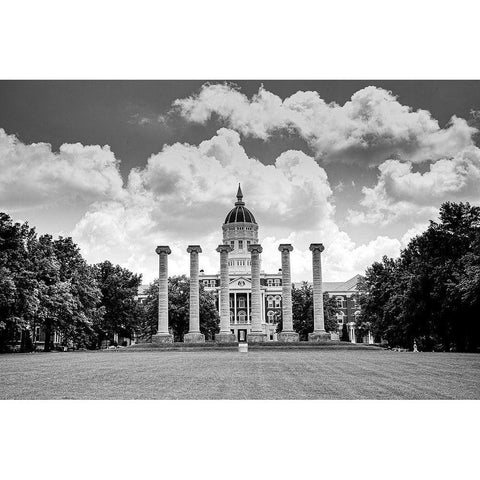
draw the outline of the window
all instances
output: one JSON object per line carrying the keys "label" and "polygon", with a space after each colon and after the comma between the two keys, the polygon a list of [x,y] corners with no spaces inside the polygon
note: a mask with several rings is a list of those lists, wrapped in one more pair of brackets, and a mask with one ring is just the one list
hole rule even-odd
{"label": "window", "polygon": [[272,324],[274,323],[275,317],[275,313],[272,311],[268,311],[267,314],[267,323]]}
{"label": "window", "polygon": [[231,248],[234,249],[235,247],[235,245],[234,240],[231,240],[230,243]]}
{"label": "window", "polygon": [[279,286],[280,284],[280,280],[279,278],[275,278],[274,281],[275,286]]}
{"label": "window", "polygon": [[343,297],[339,296],[338,296],[335,298],[336,302],[338,308],[345,308],[345,301]]}
{"label": "window", "polygon": [[243,240],[239,240],[238,242],[238,246],[239,250],[243,250]]}
{"label": "window", "polygon": [[233,324],[234,324],[234,312],[232,311],[230,311],[230,323]]}
{"label": "window", "polygon": [[246,306],[245,304],[246,302],[244,297],[239,297],[238,302],[238,307],[241,308],[245,308]]}
{"label": "window", "polygon": [[247,240],[247,250],[249,246],[250,246],[251,242],[252,241]]}
{"label": "window", "polygon": [[281,302],[281,298],[280,296],[276,296],[275,299],[275,308],[280,308]]}
{"label": "window", "polygon": [[203,280],[203,284],[206,286],[208,286],[209,281],[207,280]]}
{"label": "window", "polygon": [[267,304],[268,308],[273,308],[273,298],[272,296],[268,296],[267,299]]}
{"label": "window", "polygon": [[239,311],[238,314],[238,319],[239,323],[244,324],[246,323],[246,315],[245,311]]}
{"label": "window", "polygon": [[210,285],[211,287],[215,287],[216,283],[216,281],[214,280],[210,280]]}
{"label": "window", "polygon": [[273,284],[273,280],[269,278],[268,280],[267,278],[267,286],[272,286]]}

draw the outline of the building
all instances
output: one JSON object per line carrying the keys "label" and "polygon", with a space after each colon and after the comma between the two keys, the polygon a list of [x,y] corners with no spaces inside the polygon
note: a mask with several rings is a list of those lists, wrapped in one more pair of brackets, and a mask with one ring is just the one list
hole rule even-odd
{"label": "building", "polygon": [[[222,227],[223,243],[231,246],[233,250],[229,253],[230,297],[230,312],[231,330],[236,336],[239,341],[245,340],[250,330],[251,281],[250,276],[250,255],[248,251],[248,245],[258,243],[258,233],[259,227],[252,212],[246,208],[243,198],[243,194],[239,184],[235,206],[227,215]],[[344,323],[347,325],[350,342],[362,341],[365,339],[357,339],[355,332],[355,323],[360,311],[360,307],[358,303],[358,283],[362,276],[358,275],[345,282],[323,282],[323,292],[335,298],[341,312],[338,316],[340,333]],[[260,275],[262,306],[262,321],[263,331],[267,336],[267,340],[275,341],[277,337],[276,332],[276,325],[282,317],[282,273],[280,268],[277,273],[266,273],[262,271]],[[202,270],[200,274],[200,280],[203,284],[205,290],[214,292],[217,299],[217,307],[220,285],[220,274],[209,275]]]}
{"label": "building", "polygon": [[[339,327],[339,333],[341,333],[344,325],[346,326],[349,340],[353,343],[361,342],[362,343],[373,343],[373,339],[370,334],[364,337],[359,337],[356,332],[355,326],[361,311],[359,303],[359,296],[358,285],[363,276],[358,274],[344,282],[322,282],[323,292],[328,294],[332,298],[334,298],[340,311],[337,315]],[[299,284],[294,285],[299,286]]]}
{"label": "building", "polygon": [[[228,213],[222,226],[222,243],[230,246],[232,250],[228,255],[229,278],[230,276],[229,289],[230,329],[238,341],[245,341],[250,331],[251,323],[251,255],[248,249],[249,245],[259,243],[258,233],[259,227],[252,212],[245,205],[242,191],[239,184],[235,205]],[[358,303],[358,283],[362,276],[357,275],[345,282],[322,282],[323,292],[336,299],[340,312],[338,316],[340,334],[345,323],[349,338],[351,342],[363,341],[371,343],[371,339],[357,338],[355,331],[355,323],[360,311],[360,307]],[[282,319],[282,269],[274,273],[260,272],[262,334],[266,334],[267,341],[277,341],[276,327],[278,322]],[[214,293],[219,311],[220,283],[220,273],[210,274],[200,270],[199,279],[205,290]],[[147,296],[146,291],[148,286],[140,285],[137,298],[138,302],[144,302]],[[293,285],[299,287],[302,281]],[[332,335],[332,339],[339,336]]]}
{"label": "building", "polygon": [[[258,243],[258,233],[259,227],[252,212],[244,205],[242,191],[239,184],[235,206],[228,214],[222,227],[223,244],[230,245],[232,251],[228,254],[230,302],[230,326],[238,341],[245,341],[250,330],[251,322],[251,270],[249,245]],[[260,272],[261,298],[261,316],[263,333],[267,335],[267,340],[276,340],[276,325],[282,317],[282,279],[281,270],[275,273]],[[220,274],[207,274],[202,270],[200,274],[200,281],[206,290],[215,293],[218,308],[220,285]]]}

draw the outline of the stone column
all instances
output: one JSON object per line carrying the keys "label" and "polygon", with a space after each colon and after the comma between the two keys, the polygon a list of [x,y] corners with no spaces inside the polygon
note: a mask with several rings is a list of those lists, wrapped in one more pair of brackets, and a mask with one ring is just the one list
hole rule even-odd
{"label": "stone column", "polygon": [[203,251],[199,245],[189,245],[186,252],[190,253],[190,289],[189,328],[189,332],[184,335],[184,343],[205,343],[205,336],[200,331],[199,302],[199,260],[198,255]]}
{"label": "stone column", "polygon": [[262,251],[261,245],[257,244],[252,244],[248,246],[248,251],[251,252],[251,282],[252,286],[251,299],[251,329],[247,339],[250,342],[266,342],[266,334],[262,331],[261,314],[261,301],[260,278],[260,254]]}
{"label": "stone column", "polygon": [[216,251],[220,253],[220,332],[214,336],[217,343],[231,343],[236,341],[235,335],[230,331],[230,300],[229,285],[230,281],[229,277],[228,258],[228,253],[233,250],[230,245],[219,245],[216,250]]}
{"label": "stone column", "polygon": [[322,283],[321,252],[323,252],[324,248],[323,244],[319,243],[314,243],[309,246],[312,253],[313,285],[314,320],[314,331],[308,335],[309,341],[316,342],[326,341],[331,339],[331,336],[325,331]]}
{"label": "stone column", "polygon": [[158,310],[158,327],[157,334],[152,336],[152,343],[160,344],[163,343],[173,343],[173,335],[169,334],[168,323],[168,256],[171,252],[171,249],[167,246],[157,246],[156,251],[159,256],[159,281]]}
{"label": "stone column", "polygon": [[282,332],[278,334],[278,341],[283,342],[299,342],[299,337],[298,333],[294,332],[293,327],[292,300],[292,289],[290,263],[290,253],[293,249],[292,244],[279,244],[279,250],[281,253],[282,277],[282,326],[283,324]]}

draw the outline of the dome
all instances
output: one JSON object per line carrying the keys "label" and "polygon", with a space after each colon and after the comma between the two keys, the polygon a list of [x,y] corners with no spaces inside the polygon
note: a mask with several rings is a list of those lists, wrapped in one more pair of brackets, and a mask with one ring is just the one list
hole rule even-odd
{"label": "dome", "polygon": [[254,217],[250,210],[245,207],[245,203],[243,201],[243,194],[239,185],[237,196],[237,201],[234,208],[228,213],[225,220],[225,224],[229,223],[244,222],[257,224]]}
{"label": "dome", "polygon": [[236,206],[226,215],[225,223],[245,222],[250,223],[256,223],[255,219],[253,215],[246,207],[242,206]]}

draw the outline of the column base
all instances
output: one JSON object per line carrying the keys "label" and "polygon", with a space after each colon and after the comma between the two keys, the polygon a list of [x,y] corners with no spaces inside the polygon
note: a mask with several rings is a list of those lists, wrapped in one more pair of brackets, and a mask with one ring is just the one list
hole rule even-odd
{"label": "column base", "polygon": [[266,342],[267,335],[263,333],[259,332],[255,332],[251,333],[247,333],[247,342],[252,343],[259,343]]}
{"label": "column base", "polygon": [[232,333],[223,333],[221,332],[215,335],[215,342],[218,343],[236,343],[236,336]]}
{"label": "column base", "polygon": [[173,335],[166,333],[157,333],[152,336],[152,343],[157,344],[174,343],[174,340]]}
{"label": "column base", "polygon": [[205,337],[203,334],[199,333],[188,333],[184,335],[184,343],[204,343],[205,341]]}
{"label": "column base", "polygon": [[308,335],[308,341],[311,342],[319,342],[330,341],[331,339],[331,335],[325,331],[320,331],[316,332],[310,333]]}
{"label": "column base", "polygon": [[299,342],[299,334],[295,332],[291,331],[291,332],[284,331],[277,334],[277,338],[279,342],[283,342],[287,343],[292,342]]}

